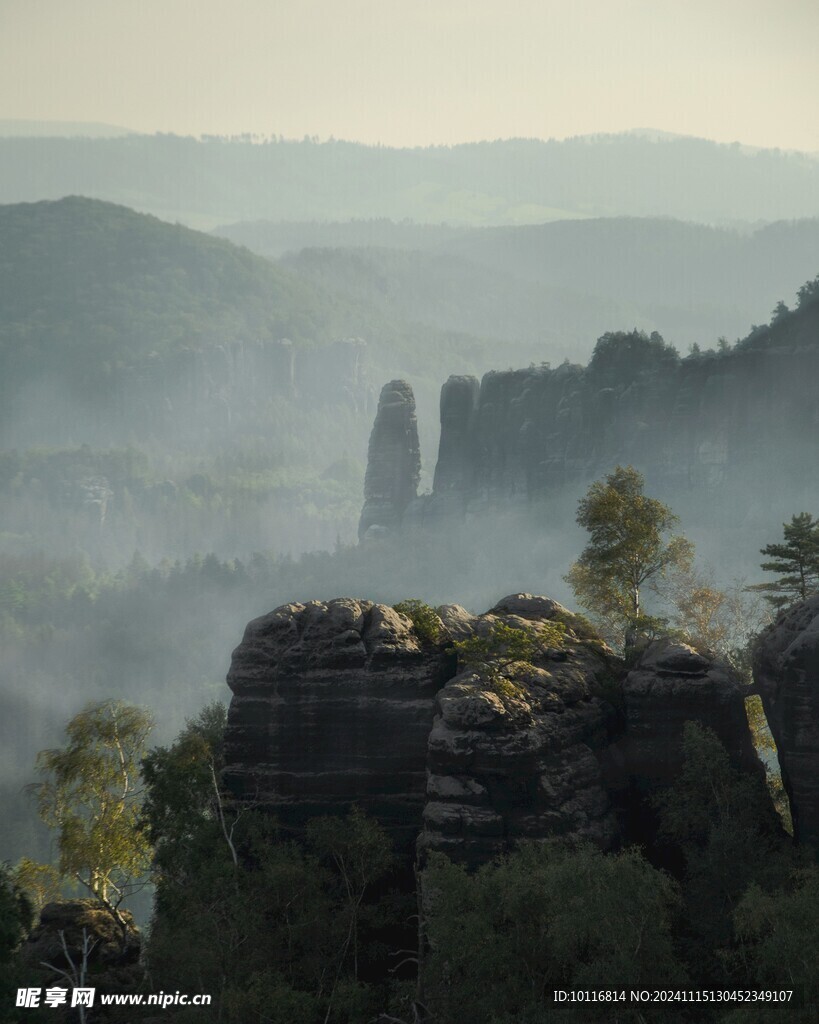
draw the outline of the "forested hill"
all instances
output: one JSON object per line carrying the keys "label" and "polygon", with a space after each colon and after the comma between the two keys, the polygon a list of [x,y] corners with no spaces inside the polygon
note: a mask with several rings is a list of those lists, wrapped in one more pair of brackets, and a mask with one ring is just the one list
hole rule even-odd
{"label": "forested hill", "polygon": [[[6,446],[141,441],[147,437],[212,439],[215,432],[243,430],[258,434],[262,421],[271,436],[282,434],[280,417],[284,399],[298,398],[302,417],[314,417],[317,409],[341,404],[353,411],[366,443],[371,389],[383,379],[410,374],[436,404],[440,375],[467,366],[470,372],[483,372],[495,362],[492,345],[461,332],[412,327],[368,303],[365,297],[348,297],[226,241],[119,206],[87,198],[70,198],[0,207],[0,442]],[[533,356],[522,350],[508,358],[529,360]]]}
{"label": "forested hill", "polygon": [[205,345],[236,338],[287,337],[297,342],[327,341],[345,328],[344,312],[312,286],[296,280],[291,273],[227,242],[114,205],[80,197],[70,197],[57,201],[0,207],[0,354],[6,372],[61,363],[60,372],[86,374],[121,361],[134,362],[153,352],[162,355],[184,345]]}
{"label": "forested hill", "polygon": [[[71,197],[56,201],[0,207],[0,436],[5,446],[136,441],[152,436],[181,439],[233,428],[238,410],[273,429],[275,397],[292,394],[299,371],[314,404],[324,402],[323,390],[341,392],[347,382],[356,392],[353,402],[366,397],[355,346],[339,349],[339,340],[364,333],[379,337],[381,324],[368,318],[367,312],[226,241],[97,200]],[[333,358],[310,354],[335,345]]]}
{"label": "forested hill", "polygon": [[596,339],[614,324],[659,332],[683,352],[694,344],[708,348],[722,335],[731,341],[747,332],[748,322],[766,322],[779,299],[792,300],[795,283],[813,276],[819,268],[819,219],[775,223],[750,233],[659,218],[608,218],[554,222],[540,225],[450,231],[397,224],[371,222],[369,234],[379,245],[353,244],[353,238],[368,239],[367,225],[303,225],[300,236],[296,225],[236,225],[225,232],[263,255],[275,255],[282,238],[318,247],[285,255],[283,264],[321,284],[372,304],[389,315],[423,320],[436,326],[543,343],[548,360],[586,360]]}
{"label": "forested hill", "polygon": [[400,150],[332,140],[324,142],[274,140],[259,144],[249,139],[186,138],[170,135],[130,136],[104,139],[0,138],[0,202],[23,202],[78,193],[116,202],[205,229],[231,221],[257,219],[343,220],[372,217],[467,224],[533,223],[579,216],[669,216],[708,222],[772,220],[816,215],[819,210],[819,159],[770,149],[750,152],[741,147],[688,138],[652,139],[628,134],[544,141],[519,139]]}

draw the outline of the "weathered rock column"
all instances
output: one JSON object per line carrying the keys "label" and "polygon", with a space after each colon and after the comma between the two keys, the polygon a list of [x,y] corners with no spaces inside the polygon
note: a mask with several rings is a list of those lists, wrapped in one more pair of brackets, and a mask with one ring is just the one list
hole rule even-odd
{"label": "weathered rock column", "polygon": [[[724,746],[734,767],[764,780],[764,768],[756,753],[744,705],[747,689],[727,664],[704,654],[685,643],[668,639],[658,639],[649,644],[623,682],[622,691],[623,736],[609,751],[606,774],[616,801],[624,811],[624,832],[626,841],[651,847],[656,841],[657,816],[653,796],[676,781],[684,762],[684,727],[690,720],[712,730]],[[766,809],[770,802],[764,797]]]}
{"label": "weathered rock column", "polygon": [[402,380],[394,380],[383,386],[380,396],[378,408],[370,438],[364,492],[365,501],[359,524],[359,539],[363,540],[370,530],[370,536],[399,526],[405,509],[416,496],[420,473],[420,455],[414,397],[410,384]]}
{"label": "weathered rock column", "polygon": [[433,489],[437,498],[446,498],[454,494],[462,504],[466,501],[471,490],[473,463],[471,452],[473,443],[474,419],[481,386],[475,376],[450,376],[442,387],[440,399],[440,425],[441,429],[437,462],[435,470]]}

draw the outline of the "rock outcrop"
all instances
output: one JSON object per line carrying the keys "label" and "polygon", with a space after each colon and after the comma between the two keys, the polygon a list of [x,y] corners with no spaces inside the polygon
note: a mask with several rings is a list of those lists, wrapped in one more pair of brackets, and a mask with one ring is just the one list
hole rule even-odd
{"label": "rock outcrop", "polygon": [[675,781],[684,762],[683,738],[685,723],[693,721],[713,731],[726,749],[732,764],[740,770],[764,779],[764,769],[755,750],[744,704],[747,688],[727,664],[682,642],[660,638],[648,644],[623,680],[620,701],[623,718],[622,734],[606,754],[606,777],[616,802],[623,812],[623,830],[628,842],[652,845],[655,839],[655,814],[651,797]]}
{"label": "rock outcrop", "polygon": [[[575,499],[584,487],[619,465],[635,465],[657,496],[681,514],[689,531],[704,527],[730,544],[740,527],[767,527],[794,507],[813,507],[819,500],[819,485],[803,468],[819,460],[819,399],[814,383],[819,373],[819,302],[812,302],[768,328],[756,329],[733,349],[683,358],[657,334],[648,337],[636,331],[602,336],[588,365],[532,366],[523,369],[487,372],[482,379],[455,375],[443,384],[440,400],[440,443],[432,493],[420,497],[406,512],[403,522],[438,529],[442,516],[460,518],[518,508],[547,497]],[[709,490],[709,502],[700,500],[704,487]],[[368,510],[367,524],[377,521]]]}
{"label": "rock outcrop", "polygon": [[[725,663],[671,639],[651,642],[629,670],[595,634],[587,622],[548,598],[516,593],[479,617],[454,604],[436,610],[442,626],[436,639],[391,607],[351,598],[286,605],[250,623],[234,654],[227,680],[233,692],[227,726],[225,782],[236,799],[272,810],[282,820],[297,825],[318,814],[344,813],[354,801],[379,819],[407,852],[416,838],[421,851],[440,850],[466,863],[479,863],[524,839],[563,837],[589,840],[606,850],[637,841],[650,847],[656,840],[652,797],[675,780],[683,762],[683,725],[692,719],[715,731],[738,770],[762,775],[744,709],[744,688]],[[785,665],[792,676],[777,674],[816,728],[805,677],[819,637],[819,603],[815,603],[811,619],[793,623]],[[815,776],[805,771],[805,737],[814,744],[816,734],[797,729],[791,746],[783,739],[783,749],[794,751],[789,785],[795,796],[816,796]],[[781,694],[767,698],[780,739],[793,722],[793,702]],[[530,637],[524,660],[510,660],[508,628]],[[811,836],[810,813],[802,803],[796,816],[803,834]],[[476,640],[470,649],[455,649],[455,643]]]}
{"label": "rock outcrop", "polygon": [[441,433],[434,480],[434,490],[437,496],[444,499],[452,494],[461,504],[472,489],[471,475],[474,462],[472,448],[474,437],[474,419],[480,392],[480,385],[476,378],[471,376],[451,376],[442,387],[440,399]]}
{"label": "rock outcrop", "polygon": [[295,821],[357,803],[395,831],[418,832],[424,800],[426,743],[433,719],[435,694],[452,670],[452,650],[417,636],[409,619],[387,606],[342,597],[334,601],[286,605],[250,623],[234,654],[227,681],[233,693],[226,736],[226,783],[237,797],[273,810],[281,817]]}
{"label": "rock outcrop", "polygon": [[[616,724],[613,708],[602,696],[605,684],[619,664],[601,641],[584,636],[578,619],[554,601],[530,595],[512,595],[468,624],[473,635],[488,636],[496,622],[539,635],[546,624],[558,622],[566,627],[560,650],[542,646],[531,662],[507,665],[494,677],[465,667],[437,694],[435,722],[429,737],[427,799],[420,845],[423,850],[439,850],[472,864],[486,860],[520,840],[559,836],[587,839],[608,850],[619,843],[618,824],[601,771],[601,759]],[[464,625],[466,616],[457,606],[442,610],[444,622],[453,624],[453,632]]]}
{"label": "rock outcrop", "polygon": [[114,967],[138,963],[142,938],[130,912],[126,910],[119,911],[127,927],[125,934],[109,912],[89,898],[51,902],[42,908],[38,923],[22,947],[23,963],[37,967],[44,961],[58,967],[68,967],[65,948],[76,965],[82,962],[84,933],[89,943],[88,964],[98,970],[103,967]]}
{"label": "rock outcrop", "polygon": [[777,749],[784,788],[789,798],[795,839],[819,851],[819,595],[784,613],[761,634],[754,655],[754,678]]}
{"label": "rock outcrop", "polygon": [[740,496],[746,497],[745,482],[758,476],[762,464],[769,490],[773,481],[791,482],[797,493],[804,488],[801,469],[808,455],[819,456],[815,434],[805,426],[819,422],[819,402],[812,384],[819,367],[819,305],[805,310],[757,344],[748,339],[743,346],[718,356],[683,359],[657,335],[618,334],[601,337],[587,367],[567,364],[487,373],[483,378],[451,377],[441,391],[441,437],[432,498],[476,510],[531,498],[598,477],[618,463],[635,465],[667,495],[699,490],[704,486],[720,489],[725,501],[736,501],[724,513],[741,512]]}
{"label": "rock outcrop", "polygon": [[393,380],[382,388],[377,411],[369,442],[367,467],[364,492],[365,499],[359,525],[359,539],[393,529],[400,524],[406,507],[416,498],[420,472],[420,453],[413,392],[409,384],[401,380]]}
{"label": "rock outcrop", "polygon": [[662,639],[648,645],[624,680],[622,694],[625,722],[624,736],[619,746],[632,783],[641,791],[649,792],[674,781],[683,762],[682,740],[685,722],[695,721],[715,732],[735,765],[746,770],[757,770],[759,762],[754,748],[744,704],[747,689],[727,664],[679,641]]}

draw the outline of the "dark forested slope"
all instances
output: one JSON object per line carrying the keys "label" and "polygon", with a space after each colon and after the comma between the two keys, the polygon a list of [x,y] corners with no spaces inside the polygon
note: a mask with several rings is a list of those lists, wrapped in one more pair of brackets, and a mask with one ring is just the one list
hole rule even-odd
{"label": "dark forested slope", "polygon": [[0,309],[0,355],[8,372],[47,368],[70,376],[73,369],[86,378],[95,360],[98,372],[118,362],[135,362],[152,353],[163,355],[187,345],[213,345],[233,338],[288,337],[296,341],[328,340],[342,328],[343,316],[321,295],[285,271],[230,243],[117,206],[82,197],[70,197],[57,201],[0,207]]}

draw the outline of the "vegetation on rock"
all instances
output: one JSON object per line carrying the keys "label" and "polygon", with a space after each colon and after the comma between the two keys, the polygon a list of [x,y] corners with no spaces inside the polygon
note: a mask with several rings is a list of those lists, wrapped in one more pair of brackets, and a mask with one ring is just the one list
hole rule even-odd
{"label": "vegetation on rock", "polygon": [[565,578],[574,591],[579,603],[605,625],[610,633],[619,635],[652,625],[655,620],[645,615],[641,603],[641,589],[647,585],[656,591],[672,570],[688,570],[693,560],[693,545],[682,536],[667,536],[680,520],[669,507],[643,493],[644,479],[633,467],[618,467],[603,480],[593,483],[578,506],[577,521],[590,535],[589,542]]}
{"label": "vegetation on rock", "polygon": [[406,599],[393,606],[396,611],[408,617],[411,621],[415,632],[421,639],[431,643],[437,643],[441,637],[442,624],[440,618],[432,607],[418,599]]}
{"label": "vegetation on rock", "polygon": [[546,649],[560,649],[564,644],[565,625],[561,622],[545,622],[540,624],[538,629],[513,627],[499,619],[494,622],[486,635],[474,634],[454,644],[461,665],[473,669],[493,681],[502,675],[505,669],[518,662],[531,663],[539,651]]}

